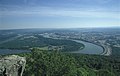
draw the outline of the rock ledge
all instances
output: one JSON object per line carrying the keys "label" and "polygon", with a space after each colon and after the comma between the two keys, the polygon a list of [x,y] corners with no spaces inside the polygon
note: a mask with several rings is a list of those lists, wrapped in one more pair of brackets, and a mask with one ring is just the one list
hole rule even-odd
{"label": "rock ledge", "polygon": [[17,55],[10,55],[8,56],[0,57],[0,76],[22,76],[23,72],[25,68],[26,61],[25,57],[21,57]]}

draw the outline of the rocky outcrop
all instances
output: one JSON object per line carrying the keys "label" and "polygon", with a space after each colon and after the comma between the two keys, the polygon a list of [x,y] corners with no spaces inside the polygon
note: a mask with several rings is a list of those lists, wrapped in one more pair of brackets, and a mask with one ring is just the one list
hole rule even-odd
{"label": "rocky outcrop", "polygon": [[25,66],[26,62],[26,59],[23,57],[21,57],[17,55],[9,55],[11,56],[0,57],[0,76],[22,76]]}

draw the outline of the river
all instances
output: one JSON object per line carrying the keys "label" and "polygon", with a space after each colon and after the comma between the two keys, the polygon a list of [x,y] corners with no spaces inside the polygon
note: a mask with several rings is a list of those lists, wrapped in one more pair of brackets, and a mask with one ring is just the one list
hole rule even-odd
{"label": "river", "polygon": [[85,45],[84,49],[76,51],[70,52],[73,53],[77,53],[90,54],[100,54],[104,52],[102,51],[104,51],[102,47],[95,44],[83,41],[79,40],[73,40],[73,41],[84,44]]}
{"label": "river", "polygon": [[0,49],[0,55],[13,54],[17,54],[26,52],[30,52],[30,50],[16,50],[4,49]]}
{"label": "river", "polygon": [[[90,54],[99,54],[103,53],[103,48],[102,47],[95,44],[83,41],[79,40],[73,40],[73,41],[84,44],[85,45],[84,49],[76,51],[70,52],[71,53],[77,53]],[[0,55],[11,54],[15,54],[27,52],[30,52],[30,50],[16,50],[4,49],[0,49]]]}
{"label": "river", "polygon": [[[96,44],[95,44],[88,42],[80,40],[71,40],[73,41],[84,44],[85,46],[81,51],[81,49],[77,51],[67,52],[70,53],[76,53],[89,54],[95,54],[102,55],[104,51],[103,47]],[[50,38],[52,37],[46,36],[48,37],[44,36],[42,37]],[[60,39],[58,38],[51,38],[54,39]],[[70,40],[72,39],[67,39]]]}

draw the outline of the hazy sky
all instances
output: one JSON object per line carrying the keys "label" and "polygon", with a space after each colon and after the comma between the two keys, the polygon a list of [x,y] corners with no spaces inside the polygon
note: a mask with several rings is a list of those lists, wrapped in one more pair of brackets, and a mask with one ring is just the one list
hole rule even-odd
{"label": "hazy sky", "polygon": [[115,26],[116,27],[120,27],[120,0],[0,0],[0,29],[6,29],[11,28],[9,29],[22,28],[75,28],[92,27],[111,27]]}

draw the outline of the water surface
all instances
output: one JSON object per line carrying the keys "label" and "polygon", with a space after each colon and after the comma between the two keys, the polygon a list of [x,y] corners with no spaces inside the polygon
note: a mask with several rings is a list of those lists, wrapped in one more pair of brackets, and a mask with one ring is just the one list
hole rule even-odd
{"label": "water surface", "polygon": [[[103,48],[102,47],[95,44],[83,41],[79,40],[73,40],[73,41],[84,44],[85,45],[84,49],[76,51],[70,52],[71,53],[77,53],[90,54],[101,54],[103,52]],[[13,54],[17,54],[21,53],[30,52],[30,50],[16,50],[4,49],[0,49],[0,55]],[[68,51],[68,53],[69,53],[69,52]]]}
{"label": "water surface", "polygon": [[16,50],[4,49],[0,49],[0,55],[13,54],[17,54],[21,53],[30,52],[30,50]]}
{"label": "water surface", "polygon": [[84,49],[76,51],[70,52],[73,53],[77,53],[90,54],[101,54],[103,52],[103,48],[102,47],[95,44],[83,41],[79,40],[72,40],[77,42],[80,43],[81,43],[85,45]]}

